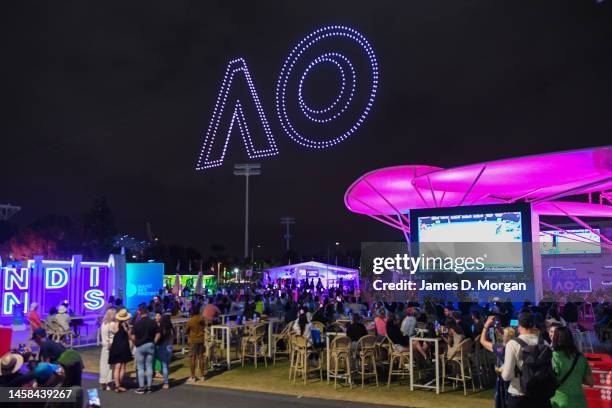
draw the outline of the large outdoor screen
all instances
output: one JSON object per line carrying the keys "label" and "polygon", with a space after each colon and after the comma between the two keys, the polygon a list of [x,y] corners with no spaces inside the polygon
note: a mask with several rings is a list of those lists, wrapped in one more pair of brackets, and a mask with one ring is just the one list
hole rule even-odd
{"label": "large outdoor screen", "polygon": [[[484,256],[484,267],[478,272],[524,272],[524,258],[523,243],[530,241],[530,232],[529,223],[530,215],[528,207],[500,205],[486,206],[442,208],[427,210],[415,210],[411,212],[411,224],[416,227],[413,231],[413,241],[418,243],[419,254],[426,257],[440,256],[449,257],[472,256]],[[440,270],[429,268],[422,268],[421,272],[435,272]]]}
{"label": "large outdoor screen", "polygon": [[589,254],[601,254],[601,239],[599,235],[600,231],[597,227],[593,231],[586,229],[571,229],[562,231],[558,230],[540,232],[540,249],[542,255],[566,255]]}

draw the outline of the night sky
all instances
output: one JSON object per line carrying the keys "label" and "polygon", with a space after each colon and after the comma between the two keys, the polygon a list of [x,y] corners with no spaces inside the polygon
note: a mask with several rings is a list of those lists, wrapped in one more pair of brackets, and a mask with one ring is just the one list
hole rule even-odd
{"label": "night sky", "polygon": [[[48,213],[79,217],[99,196],[107,196],[119,230],[145,239],[147,220],[163,241],[193,246],[208,254],[211,243],[221,243],[237,256],[243,250],[244,178],[233,177],[232,164],[245,162],[246,154],[238,133],[234,132],[224,166],[198,173],[194,169],[228,60],[240,56],[246,60],[281,154],[261,161],[264,175],[252,179],[252,241],[263,246],[261,255],[280,255],[284,245],[279,217],[289,215],[296,217],[294,248],[301,252],[323,251],[330,242],[340,241],[343,248],[357,248],[360,241],[399,240],[402,234],[364,216],[350,213],[343,204],[343,193],[356,178],[373,169],[400,164],[428,164],[444,167],[530,154],[609,144],[612,139],[612,0],[598,4],[593,0],[524,2],[516,1],[203,1],[170,1],[133,2],[16,2],[4,5],[2,28],[2,147],[3,179],[0,202],[21,205],[22,211],[12,220],[22,226]],[[375,50],[380,68],[380,85],[373,108],[362,129],[342,143],[321,151],[299,146],[282,131],[275,109],[275,89],[281,65],[294,45],[314,29],[330,24],[344,24],[364,33]],[[307,92],[322,105],[334,95],[333,75]],[[257,119],[246,117],[253,134],[257,131]]]}

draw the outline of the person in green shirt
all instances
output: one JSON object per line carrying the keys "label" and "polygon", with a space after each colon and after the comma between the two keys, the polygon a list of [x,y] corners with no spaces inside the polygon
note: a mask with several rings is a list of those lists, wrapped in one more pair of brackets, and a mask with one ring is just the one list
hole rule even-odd
{"label": "person in green shirt", "polygon": [[553,354],[552,359],[553,368],[560,385],[551,401],[553,408],[587,408],[587,403],[582,384],[593,386],[594,381],[590,367],[587,360],[578,350],[575,345],[571,331],[566,327],[557,327],[554,333],[552,341]]}

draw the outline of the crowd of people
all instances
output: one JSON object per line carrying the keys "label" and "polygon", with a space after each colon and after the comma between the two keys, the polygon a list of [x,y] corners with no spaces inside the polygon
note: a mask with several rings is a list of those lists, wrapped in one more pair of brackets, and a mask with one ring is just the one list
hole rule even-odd
{"label": "crowd of people", "polygon": [[[575,346],[572,333],[580,329],[577,303],[566,302],[561,311],[558,303],[525,304],[516,311],[513,302],[497,300],[484,304],[473,302],[445,303],[430,298],[420,302],[386,302],[363,298],[354,287],[342,285],[330,289],[308,282],[299,283],[291,281],[272,285],[226,286],[214,294],[193,294],[188,298],[162,291],[147,304],[141,304],[133,314],[124,307],[120,299],[111,298],[104,309],[100,324],[101,341],[99,382],[101,389],[125,393],[130,385],[126,378],[127,364],[135,359],[137,385],[136,394],[151,393],[154,376],[162,380],[162,389],[170,389],[169,372],[175,336],[172,319],[187,314],[186,332],[189,348],[190,382],[204,381],[207,373],[207,355],[206,326],[212,323],[220,323],[221,315],[234,316],[237,321],[256,320],[263,316],[275,316],[291,326],[292,333],[306,337],[309,345],[320,343],[320,337],[313,338],[313,326],[317,322],[330,329],[341,330],[355,343],[366,334],[374,332],[380,341],[387,338],[397,351],[407,351],[412,342],[418,368],[426,369],[432,367],[432,350],[422,337],[437,337],[442,339],[444,356],[456,354],[465,339],[470,338],[496,357],[495,407],[587,407],[582,385],[592,386],[593,380],[587,360]],[[3,356],[1,384],[7,386],[51,385],[80,386],[82,363],[79,354],[48,337],[34,302],[28,317],[33,333],[32,339],[40,347],[34,361],[30,349]],[[595,311],[595,328],[609,325],[612,311],[606,301],[592,304]],[[70,332],[74,329],[62,315],[69,314],[69,305],[61,305],[49,312],[47,318]],[[350,322],[343,326],[337,322],[348,318]]]}

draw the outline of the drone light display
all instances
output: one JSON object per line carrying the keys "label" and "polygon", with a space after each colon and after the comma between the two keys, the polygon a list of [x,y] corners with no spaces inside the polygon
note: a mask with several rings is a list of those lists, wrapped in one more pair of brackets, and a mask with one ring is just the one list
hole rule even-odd
{"label": "drone light display", "polygon": [[[304,37],[291,51],[281,67],[276,90],[276,110],[281,127],[290,139],[303,146],[311,148],[324,149],[344,141],[361,127],[372,108],[379,82],[378,64],[373,48],[362,34],[349,27],[334,25],[321,28]],[[206,132],[195,170],[202,170],[223,165],[232,131],[236,127],[241,135],[249,158],[253,159],[278,155],[278,148],[245,60],[239,57],[228,63],[208,128]],[[314,89],[313,73],[326,65],[332,67],[338,74],[339,90],[330,103],[323,107],[313,107],[306,97],[306,88]],[[250,131],[245,114],[246,108],[255,111],[259,122],[257,126],[265,137],[265,146],[258,149]],[[248,98],[240,98],[231,91],[240,78],[246,84]],[[353,63],[360,58],[364,59],[361,64]]]}

